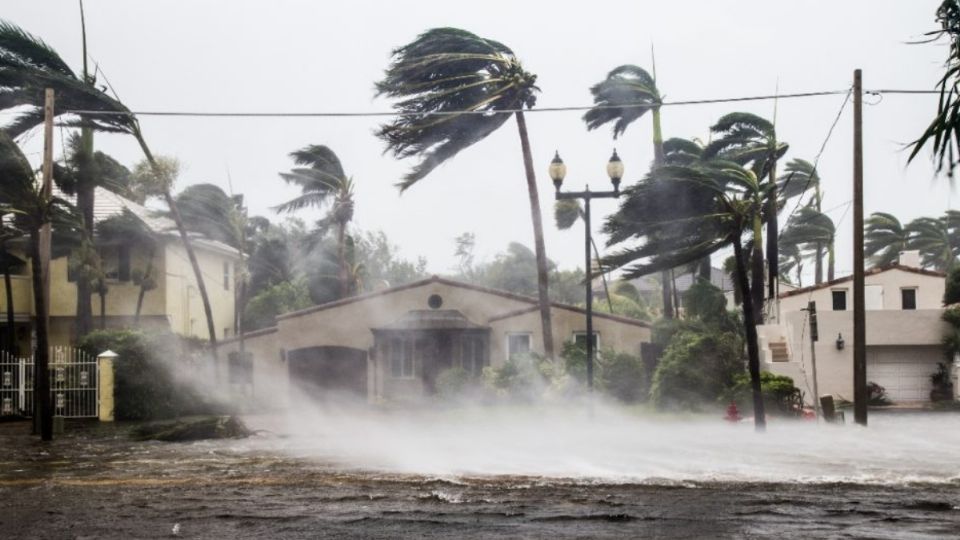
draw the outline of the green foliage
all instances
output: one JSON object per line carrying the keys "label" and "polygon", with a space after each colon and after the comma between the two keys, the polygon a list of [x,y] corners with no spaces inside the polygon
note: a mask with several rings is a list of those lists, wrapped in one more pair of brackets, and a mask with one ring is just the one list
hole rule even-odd
{"label": "green foliage", "polygon": [[932,387],[930,394],[931,401],[949,401],[954,399],[953,383],[951,377],[951,373],[946,363],[939,362],[937,371],[930,376]]}
{"label": "green foliage", "polygon": [[[595,300],[593,308],[595,312],[602,313],[611,313],[644,321],[651,321],[653,318],[649,307],[642,298],[635,299],[628,296],[617,294],[611,292],[609,299],[601,299]],[[612,304],[612,311],[610,305],[610,304]]]}
{"label": "green foliage", "polygon": [[276,316],[311,306],[309,289],[302,280],[293,282],[286,281],[278,283],[263,290],[248,301],[244,313],[244,328],[251,330],[270,327],[276,324]]}
{"label": "green foliage", "polygon": [[644,68],[633,65],[621,65],[608,73],[607,78],[591,87],[595,107],[585,113],[583,119],[590,131],[612,122],[613,135],[615,139],[625,131],[629,125],[649,111],[658,109],[661,103],[661,98],[654,79]]}
{"label": "green foliage", "polygon": [[651,391],[651,400],[658,409],[675,410],[699,410],[705,406],[716,405],[719,397],[736,382],[736,377],[744,372],[742,357],[742,343],[738,336],[729,333],[688,331],[680,330],[672,338],[654,375]]}
{"label": "green foliage", "polygon": [[437,377],[435,382],[437,391],[440,397],[450,400],[464,397],[466,390],[470,388],[473,383],[473,379],[467,371],[460,367],[454,367],[442,371]]}
{"label": "green foliage", "polygon": [[538,397],[546,382],[541,364],[547,363],[541,356],[533,353],[515,355],[499,366],[489,366],[483,369],[483,377],[486,384],[499,396],[518,401],[531,401]]}
{"label": "green foliage", "polygon": [[891,405],[892,403],[888,396],[885,388],[877,383],[873,382],[868,382],[867,389],[868,405],[875,406],[884,406]]}
{"label": "green foliage", "polygon": [[[795,386],[792,377],[777,375],[766,371],[760,373],[761,391],[765,405],[765,411],[769,414],[779,414],[785,416],[797,416],[802,413],[803,403],[803,392]],[[748,374],[742,373],[737,375],[734,385],[721,397],[724,402],[732,401],[736,402],[741,411],[752,410],[752,395],[750,378]]]}
{"label": "green foliage", "polygon": [[953,304],[960,303],[960,268],[955,268],[946,276],[945,289],[943,300],[944,306],[948,306]]}
{"label": "green foliage", "polygon": [[134,330],[98,330],[90,333],[79,341],[79,347],[94,356],[109,349],[119,355],[115,363],[115,412],[117,420],[153,420],[193,414],[202,414],[216,411],[216,407],[204,400],[203,396],[195,389],[177,381],[173,374],[173,370],[185,368],[191,352],[196,350],[196,346],[169,332],[150,334]]}

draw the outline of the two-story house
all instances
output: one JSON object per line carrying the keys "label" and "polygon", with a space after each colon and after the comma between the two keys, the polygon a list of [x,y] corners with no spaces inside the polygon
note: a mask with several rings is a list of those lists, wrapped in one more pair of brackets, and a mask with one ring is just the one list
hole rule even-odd
{"label": "two-story house", "polygon": [[[144,327],[166,327],[183,336],[208,337],[206,321],[194,274],[182,243],[172,220],[159,216],[145,207],[108,190],[97,187],[95,195],[95,224],[128,211],[145,225],[157,238],[156,246],[140,245],[133,240],[110,243],[97,242],[107,287],[103,305],[105,317],[101,320],[101,298],[96,292],[91,296],[94,328],[133,326],[141,287],[133,279],[149,270],[156,287],[144,292],[139,322]],[[196,235],[193,243],[211,303],[218,339],[234,335],[235,277],[240,257],[235,248]],[[7,244],[11,254],[24,263],[15,266],[11,281],[15,324],[13,329],[7,328],[6,289],[0,285],[0,344],[6,332],[14,331],[20,354],[31,350],[33,321],[35,314],[30,276],[30,262],[24,254],[24,241],[12,241]],[[50,264],[50,345],[67,345],[75,343],[76,287],[67,256],[59,254]]]}
{"label": "two-story house", "polygon": [[[942,340],[948,328],[941,319],[945,274],[920,268],[918,252],[902,252],[899,262],[869,269],[865,273],[867,380],[885,388],[888,398],[895,402],[921,402],[930,400],[931,375],[937,371],[937,364],[945,361]],[[760,326],[762,369],[793,377],[796,385],[805,391],[809,403],[813,396],[812,347],[815,347],[817,379],[819,395],[831,394],[847,399],[853,398],[853,280],[851,275],[816,285],[792,290],[779,294],[780,323]],[[815,302],[818,322],[819,338],[814,345],[811,341],[808,302]]]}

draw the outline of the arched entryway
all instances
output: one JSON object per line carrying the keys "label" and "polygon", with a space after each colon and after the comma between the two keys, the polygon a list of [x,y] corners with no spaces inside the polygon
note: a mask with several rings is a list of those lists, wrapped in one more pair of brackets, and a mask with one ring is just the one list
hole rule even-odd
{"label": "arched entryway", "polygon": [[286,355],[291,383],[310,394],[334,391],[345,391],[363,397],[367,396],[367,352],[363,350],[337,346],[321,346],[304,348],[288,351]]}

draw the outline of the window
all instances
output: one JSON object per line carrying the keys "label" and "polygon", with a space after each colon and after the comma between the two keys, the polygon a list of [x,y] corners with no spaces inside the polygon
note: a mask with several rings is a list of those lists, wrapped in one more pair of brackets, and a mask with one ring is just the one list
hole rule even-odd
{"label": "window", "polygon": [[111,246],[102,246],[99,250],[99,255],[101,259],[101,267],[105,278],[111,280],[126,281],[130,281],[131,268],[130,261],[130,248],[126,245],[115,245]]}
{"label": "window", "polygon": [[917,290],[916,288],[905,288],[901,289],[902,307],[903,310],[916,310],[917,308],[916,296]]}
{"label": "window", "polygon": [[223,261],[223,286],[224,290],[229,291],[230,289],[230,263],[227,261]]}
{"label": "window", "polygon": [[847,289],[840,289],[838,290],[832,290],[832,309],[835,311],[843,311],[847,309]]}
{"label": "window", "polygon": [[518,354],[525,354],[531,351],[531,333],[513,333],[507,335],[507,360]]}
{"label": "window", "polygon": [[[577,346],[586,349],[586,331],[583,332],[574,332],[574,341]],[[593,345],[595,351],[599,350],[600,340],[599,332],[593,331]]]}
{"label": "window", "polygon": [[391,370],[391,377],[403,379],[411,379],[415,377],[414,368],[413,340],[408,339],[394,338],[389,341],[389,355]]}
{"label": "window", "polygon": [[463,336],[460,341],[461,345],[460,358],[459,366],[472,376],[479,377],[486,363],[486,340],[480,336]]}

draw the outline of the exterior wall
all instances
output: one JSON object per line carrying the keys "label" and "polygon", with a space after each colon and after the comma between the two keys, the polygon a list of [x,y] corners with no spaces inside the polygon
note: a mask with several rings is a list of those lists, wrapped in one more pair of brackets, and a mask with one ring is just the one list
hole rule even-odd
{"label": "exterior wall", "polygon": [[[186,252],[178,238],[167,243],[163,251],[166,273],[166,288],[165,292],[166,312],[170,320],[171,328],[177,333],[206,339],[209,335],[201,297],[193,271]],[[234,262],[238,259],[237,255],[219,252],[195,246],[195,250],[207,290],[212,308],[216,334],[219,340],[234,335]],[[224,289],[223,267],[224,261],[230,265],[230,275],[228,281],[228,288]]]}
{"label": "exterior wall", "polygon": [[[865,286],[878,285],[883,287],[883,310],[901,310],[901,288],[917,287],[917,310],[941,308],[946,279],[942,277],[927,275],[894,268],[885,271],[865,276]],[[832,311],[832,290],[847,289],[847,308],[852,311],[852,280],[847,280],[832,286],[828,286],[808,292],[780,298],[780,310],[783,315],[805,309],[808,301],[816,301],[818,313]]]}
{"label": "exterior wall", "polygon": [[[290,403],[290,390],[288,370],[275,329],[266,329],[249,333],[244,340],[244,350],[253,355],[252,399],[257,410],[268,409],[280,409],[288,407]],[[219,349],[219,360],[224,366],[220,371],[223,381],[229,381],[229,372],[228,357],[229,353],[239,351],[239,339],[232,339],[223,343]],[[239,392],[243,389],[233,389]]]}
{"label": "exterior wall", "polygon": [[[817,377],[820,395],[833,394],[852,400],[853,390],[852,378],[853,362],[852,340],[853,332],[852,311],[824,311],[818,307],[819,340],[816,344]],[[898,310],[868,311],[866,315],[866,343],[869,351],[871,347],[912,346],[923,348],[939,345],[948,328],[947,324],[940,320],[942,309],[919,309],[907,311]],[[782,325],[790,352],[790,362],[772,362],[765,358],[761,369],[793,377],[796,385],[806,392],[808,402],[812,402],[812,376],[810,336],[806,312],[793,311],[785,314]],[[836,349],[837,334],[842,334],[846,343],[844,350]]]}

